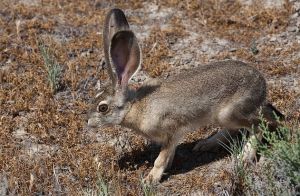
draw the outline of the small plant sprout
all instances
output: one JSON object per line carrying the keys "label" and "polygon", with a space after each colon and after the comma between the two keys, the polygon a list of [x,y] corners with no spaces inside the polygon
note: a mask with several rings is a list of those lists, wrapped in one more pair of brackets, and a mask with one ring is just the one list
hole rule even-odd
{"label": "small plant sprout", "polygon": [[98,194],[100,196],[108,196],[109,194],[109,188],[108,184],[101,175],[99,175],[97,184]]}
{"label": "small plant sprout", "polygon": [[140,180],[141,179],[140,181],[142,193],[143,196],[154,196],[156,195],[154,191],[154,187],[153,186],[148,184],[144,182],[143,178],[141,176]]}
{"label": "small plant sprout", "polygon": [[49,48],[47,47],[42,39],[38,39],[38,46],[41,54],[43,58],[45,68],[47,72],[48,79],[50,86],[50,87],[53,93],[57,92],[60,86],[60,81],[62,72],[62,68],[61,67],[57,62],[54,56]]}
{"label": "small plant sprout", "polygon": [[224,136],[226,139],[228,143],[228,144],[225,143],[221,141],[219,141],[219,144],[225,149],[229,152],[233,160],[233,166],[235,177],[235,179],[233,180],[237,181],[245,178],[246,176],[246,172],[242,159],[244,151],[243,152],[243,147],[247,141],[246,134],[241,131],[241,135],[242,135],[241,139],[235,139],[228,133],[225,135]]}

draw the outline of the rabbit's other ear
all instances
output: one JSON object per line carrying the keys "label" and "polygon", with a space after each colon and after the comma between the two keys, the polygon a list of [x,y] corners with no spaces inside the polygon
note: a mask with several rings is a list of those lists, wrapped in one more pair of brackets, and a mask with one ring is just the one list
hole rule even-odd
{"label": "rabbit's other ear", "polygon": [[130,79],[138,69],[141,63],[141,51],[135,35],[132,31],[128,30],[123,30],[125,31],[120,31],[116,33],[113,37],[111,41],[110,50],[110,56],[112,64],[114,65],[116,70],[117,76],[118,85],[116,86],[120,85],[123,90],[127,88],[128,82]]}
{"label": "rabbit's other ear", "polygon": [[129,25],[125,15],[123,11],[119,9],[115,8],[115,9],[110,10],[106,16],[103,31],[103,39],[104,49],[105,59],[109,75],[112,82],[112,85],[115,86],[116,82],[116,75],[114,67],[113,68],[110,64],[109,57],[109,49],[110,43],[112,38],[115,33],[121,30],[127,30],[129,29]]}

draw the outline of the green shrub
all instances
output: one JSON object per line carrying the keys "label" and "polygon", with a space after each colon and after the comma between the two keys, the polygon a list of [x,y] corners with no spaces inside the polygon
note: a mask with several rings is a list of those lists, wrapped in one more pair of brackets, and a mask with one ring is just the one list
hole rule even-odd
{"label": "green shrub", "polygon": [[291,128],[286,125],[281,125],[276,132],[270,132],[269,129],[268,124],[261,118],[260,130],[262,131],[264,143],[257,141],[250,142],[256,150],[257,148],[260,159],[258,163],[245,166],[242,161],[242,147],[245,143],[245,135],[243,134],[242,140],[236,141],[231,138],[229,140],[229,145],[222,144],[231,154],[233,161],[233,174],[234,190],[235,194],[252,195],[298,195],[296,188],[300,186],[300,133],[298,122],[296,128]]}

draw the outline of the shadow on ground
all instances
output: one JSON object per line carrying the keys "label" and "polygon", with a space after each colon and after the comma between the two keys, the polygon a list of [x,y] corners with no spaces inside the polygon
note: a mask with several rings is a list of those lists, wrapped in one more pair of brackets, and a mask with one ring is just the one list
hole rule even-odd
{"label": "shadow on ground", "polygon": [[[198,167],[205,165],[223,158],[229,154],[225,149],[220,146],[210,151],[204,152],[193,152],[192,149],[196,145],[197,141],[193,142],[189,142],[180,144],[177,148],[173,163],[171,168],[166,172],[168,173],[163,180],[167,179],[171,175],[181,174],[186,173]],[[160,147],[156,145],[150,145],[142,149],[137,149],[129,153],[125,153],[118,161],[119,168],[122,170],[135,170],[145,166],[149,168],[153,167],[154,162],[158,155],[160,150]]]}

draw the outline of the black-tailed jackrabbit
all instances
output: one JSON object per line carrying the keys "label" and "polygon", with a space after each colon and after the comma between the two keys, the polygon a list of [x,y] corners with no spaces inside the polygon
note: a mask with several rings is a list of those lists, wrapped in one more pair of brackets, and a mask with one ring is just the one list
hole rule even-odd
{"label": "black-tailed jackrabbit", "polygon": [[[128,88],[128,82],[141,65],[141,51],[135,35],[130,29],[124,13],[118,9],[113,9],[107,14],[103,34],[105,58],[111,80],[111,84],[96,95],[96,105],[89,115],[88,126],[99,127],[111,124],[119,124],[130,128],[152,140],[162,145],[160,154],[155,161],[154,166],[145,180],[149,182],[158,182],[161,178],[164,171],[172,162],[177,144],[186,132],[211,124],[223,127],[230,133],[235,132],[241,128],[257,129],[259,122],[258,114],[260,110],[264,116],[273,126],[277,125],[272,112],[282,115],[270,104],[266,103],[266,83],[264,77],[254,68],[240,61],[225,61],[208,64],[184,71],[167,79],[153,80],[147,82],[137,89]],[[206,141],[204,146],[209,146],[225,140],[223,134],[217,134]],[[255,155],[255,150],[247,143],[244,159],[252,159]],[[199,150],[204,142],[199,142],[193,150]]]}

